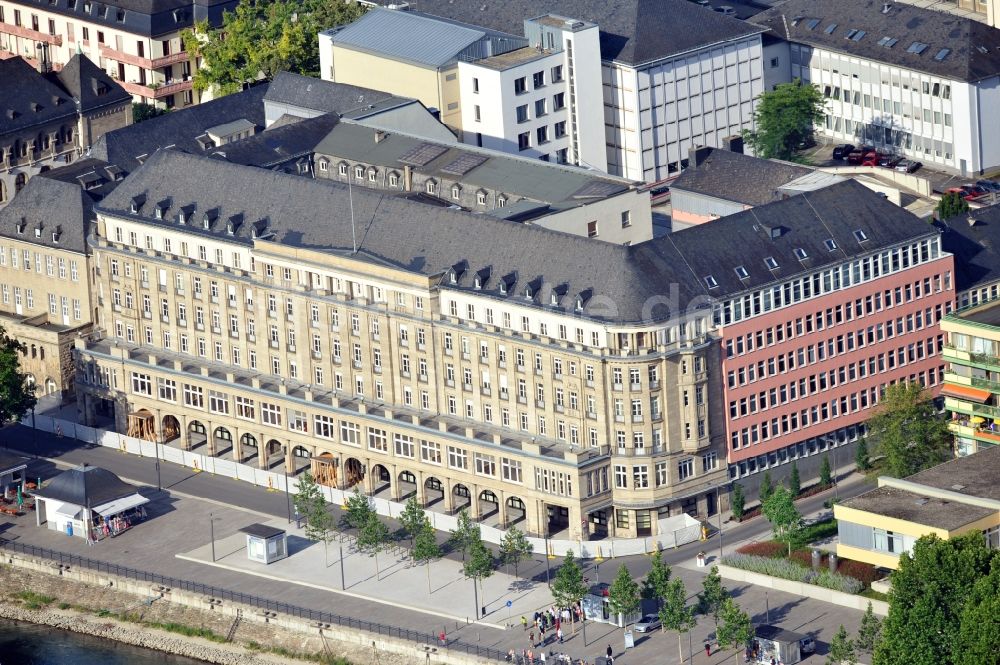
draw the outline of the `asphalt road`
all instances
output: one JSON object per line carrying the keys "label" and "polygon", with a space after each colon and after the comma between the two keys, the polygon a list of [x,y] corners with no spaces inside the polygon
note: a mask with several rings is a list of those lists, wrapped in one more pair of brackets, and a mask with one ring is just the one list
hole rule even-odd
{"label": "asphalt road", "polygon": [[[85,462],[106,468],[120,476],[153,487],[157,486],[156,461],[73,439],[65,436],[61,438],[20,425],[13,425],[0,432],[0,445],[33,456],[52,459],[64,464],[78,465]],[[227,477],[195,472],[186,467],[163,461],[160,465],[160,481],[163,489],[215,502],[277,517],[288,517],[291,511],[290,503],[284,492],[275,492]],[[759,517],[740,524],[728,522],[723,524],[722,539],[727,548],[733,543],[770,538],[770,525]],[[692,543],[663,552],[664,561],[672,565],[692,559],[698,551],[717,554],[719,547],[719,534],[715,534],[708,541]],[[874,485],[860,476],[854,475],[841,480],[839,496],[846,499],[872,489]],[[800,513],[809,515],[821,511],[824,502],[835,494],[832,489],[797,502]],[[634,556],[615,559],[614,569],[624,562],[634,577],[644,576],[650,567],[648,557]],[[30,465],[43,479],[56,474],[59,470],[44,458]],[[592,570],[595,562],[585,562],[585,570]],[[606,574],[610,578],[609,561],[605,566]],[[393,520],[386,520],[394,528],[399,526]]]}

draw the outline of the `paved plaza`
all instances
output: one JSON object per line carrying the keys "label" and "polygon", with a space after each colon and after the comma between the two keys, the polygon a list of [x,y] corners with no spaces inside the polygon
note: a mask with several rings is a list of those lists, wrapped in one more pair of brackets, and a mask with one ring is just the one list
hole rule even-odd
{"label": "paved plaza", "polygon": [[[150,519],[118,537],[89,546],[83,540],[35,526],[34,513],[0,520],[0,536],[10,539],[267,598],[297,606],[366,619],[433,634],[445,631],[452,638],[505,650],[527,648],[529,642],[519,623],[519,615],[550,603],[545,583],[547,563],[554,571],[559,562],[538,555],[520,567],[517,579],[500,569],[485,585],[486,616],[474,624],[473,584],[461,575],[460,554],[431,564],[431,593],[427,593],[426,568],[410,565],[399,553],[379,555],[380,574],[376,577],[373,559],[364,554],[345,550],[345,587],[342,591],[336,544],[324,555],[322,544],[308,543],[286,518],[287,500],[284,494],[166,463],[160,468],[164,490],[157,493],[154,461],[103,448],[86,448],[75,442],[17,427],[3,431],[6,444],[18,437],[24,449],[40,451],[47,459],[33,460],[30,469],[47,479],[64,466],[89,461],[146,486],[143,491],[151,495]],[[770,623],[815,637],[819,643],[818,654],[805,659],[806,664],[824,662],[827,645],[841,623],[851,632],[856,631],[862,613],[823,602],[748,585],[729,585],[731,592],[756,623]],[[588,621],[586,633],[567,631],[565,645],[546,647],[592,661],[611,643],[617,660],[629,663],[672,663],[678,660],[677,635],[658,632],[637,638],[636,647],[625,653],[621,628]],[[281,563],[268,566],[246,562],[241,527],[260,522],[290,530],[293,556]],[[713,561],[718,552],[718,540],[664,551],[664,559],[673,565],[673,575],[684,582],[693,603],[705,571],[694,566],[694,555],[703,547]],[[592,581],[609,581],[623,562],[637,579],[649,570],[649,557],[630,557],[626,559],[584,562],[584,574]],[[711,620],[701,616],[691,636],[695,664],[714,665],[734,661],[734,653],[714,651],[706,658],[702,645],[715,631]],[[769,538],[767,525],[758,519],[745,524],[724,526],[726,553],[746,541]],[[808,517],[822,510],[823,496],[801,502]],[[843,496],[863,487],[855,480],[840,487]],[[211,536],[216,540],[216,566],[211,565]],[[512,601],[510,629],[506,629],[508,599]]]}

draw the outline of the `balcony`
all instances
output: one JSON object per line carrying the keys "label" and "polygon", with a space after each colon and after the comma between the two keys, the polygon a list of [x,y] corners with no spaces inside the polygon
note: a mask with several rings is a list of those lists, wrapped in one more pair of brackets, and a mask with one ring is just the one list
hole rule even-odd
{"label": "balcony", "polygon": [[62,36],[44,33],[22,26],[18,26],[6,23],[0,23],[0,32],[32,40],[38,42],[42,42],[58,46],[62,46],[63,42]]}
{"label": "balcony", "polygon": [[178,63],[187,61],[189,58],[187,52],[183,51],[152,59],[141,56],[126,53],[113,48],[105,44],[101,44],[99,49],[102,56],[115,61],[137,66],[144,69],[150,70],[168,66]]}
{"label": "balcony", "polygon": [[129,82],[119,81],[118,83],[128,92],[133,95],[156,99],[161,99],[176,93],[184,91],[191,90],[193,86],[191,79],[187,80],[160,85],[155,88],[149,85],[144,85],[134,82]]}
{"label": "balcony", "polygon": [[948,428],[951,432],[961,437],[970,437],[994,444],[1000,444],[1000,429],[992,421],[973,422],[974,419],[961,419],[949,421]]}

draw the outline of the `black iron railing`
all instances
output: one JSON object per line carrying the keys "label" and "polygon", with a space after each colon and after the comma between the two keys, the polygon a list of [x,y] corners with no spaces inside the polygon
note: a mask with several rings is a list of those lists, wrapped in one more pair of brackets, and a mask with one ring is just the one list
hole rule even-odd
{"label": "black iron railing", "polygon": [[[55,562],[65,566],[78,567],[106,574],[149,583],[172,589],[177,589],[268,611],[304,619],[318,623],[342,626],[406,640],[420,644],[442,648],[438,637],[432,634],[312,609],[295,606],[265,598],[187,580],[165,576],[151,572],[0,538],[0,548],[14,552]],[[498,661],[505,661],[506,653],[498,649],[447,638],[444,648]]]}

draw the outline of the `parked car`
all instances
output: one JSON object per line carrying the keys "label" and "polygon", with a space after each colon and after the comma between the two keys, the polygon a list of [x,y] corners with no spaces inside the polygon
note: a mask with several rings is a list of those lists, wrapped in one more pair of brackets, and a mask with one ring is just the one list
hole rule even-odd
{"label": "parked car", "polygon": [[913,173],[922,167],[922,163],[912,160],[904,159],[895,165],[895,171],[909,173]]}
{"label": "parked car", "polygon": [[800,640],[799,646],[801,654],[811,654],[815,652],[816,645],[814,639],[811,637],[805,637]]}
{"label": "parked car", "polygon": [[658,615],[653,614],[649,614],[642,617],[640,621],[634,626],[634,631],[642,633],[650,632],[661,626],[661,623]]}
{"label": "parked car", "polygon": [[879,166],[887,168],[894,168],[902,159],[901,157],[889,154],[880,155],[879,162]]}
{"label": "parked car", "polygon": [[990,180],[978,180],[975,184],[991,192],[1000,192],[1000,183]]}
{"label": "parked car", "polygon": [[842,160],[847,159],[848,155],[855,149],[855,146],[851,144],[841,144],[834,147],[832,154],[832,159],[838,159]]}
{"label": "parked car", "polygon": [[878,165],[880,158],[880,154],[874,151],[866,153],[861,161],[861,166],[869,166],[873,167]]}
{"label": "parked car", "polygon": [[964,184],[960,186],[949,188],[945,193],[957,193],[964,199],[967,201],[972,201],[982,196],[987,193],[986,190],[975,185],[968,184]]}
{"label": "parked car", "polygon": [[848,153],[847,158],[848,163],[856,165],[861,164],[865,155],[875,150],[875,147],[864,145],[856,147]]}

